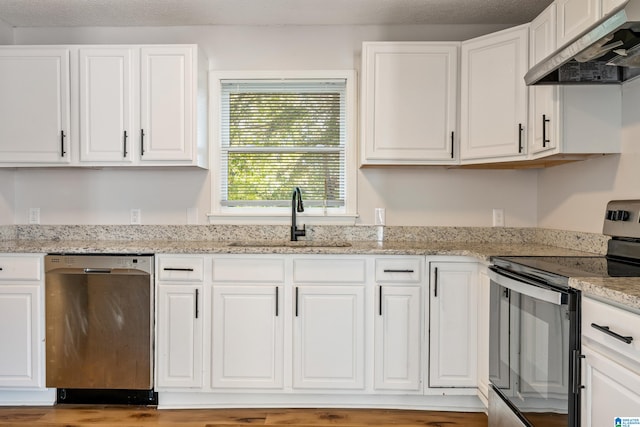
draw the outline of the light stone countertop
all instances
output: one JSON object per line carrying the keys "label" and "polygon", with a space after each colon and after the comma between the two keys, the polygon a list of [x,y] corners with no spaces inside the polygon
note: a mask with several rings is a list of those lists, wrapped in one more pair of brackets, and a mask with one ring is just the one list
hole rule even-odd
{"label": "light stone countertop", "polygon": [[[289,231],[286,227],[143,226],[9,226],[0,228],[0,253],[135,254],[296,254],[466,256],[488,263],[493,256],[597,256],[606,253],[606,236],[544,229],[512,229],[449,227],[391,227],[385,233],[385,242],[375,242],[375,227],[309,227],[314,240],[311,246],[305,246],[305,242],[293,243],[279,239]],[[640,312],[640,278],[571,278],[568,284],[586,294]],[[245,243],[239,246],[231,245],[248,235],[257,237],[256,246]],[[346,241],[350,246],[339,246]]]}
{"label": "light stone countertop", "polygon": [[315,242],[310,246],[306,246],[305,242],[269,241],[256,242],[255,246],[246,243],[235,247],[234,242],[222,241],[140,240],[136,241],[96,240],[87,241],[81,240],[9,240],[0,242],[0,252],[13,253],[106,254],[305,254],[378,255],[441,255],[473,257],[481,261],[489,261],[492,256],[526,256],[530,255],[545,256],[592,256],[596,254],[534,243],[487,243],[465,242],[428,242],[386,241],[381,243],[369,241],[350,241],[348,246],[340,246],[344,242],[328,241],[321,243]]}
{"label": "light stone countertop", "polygon": [[612,278],[570,278],[569,285],[574,288],[581,290],[584,295],[596,298],[630,310],[640,314],[640,277],[616,277]]}

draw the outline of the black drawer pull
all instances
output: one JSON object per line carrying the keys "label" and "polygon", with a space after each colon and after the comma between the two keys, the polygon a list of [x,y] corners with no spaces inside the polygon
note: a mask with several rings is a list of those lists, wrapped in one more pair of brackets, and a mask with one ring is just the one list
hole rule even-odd
{"label": "black drawer pull", "polygon": [[192,268],[181,268],[167,267],[162,269],[165,271],[179,271],[188,272],[192,272],[195,270]]}
{"label": "black drawer pull", "polygon": [[633,336],[623,336],[612,331],[610,329],[608,326],[601,326],[591,322],[591,326],[596,329],[619,340],[624,342],[627,344],[631,344],[633,340]]}
{"label": "black drawer pull", "polygon": [[383,272],[386,273],[414,273],[414,270],[412,269],[384,269]]}

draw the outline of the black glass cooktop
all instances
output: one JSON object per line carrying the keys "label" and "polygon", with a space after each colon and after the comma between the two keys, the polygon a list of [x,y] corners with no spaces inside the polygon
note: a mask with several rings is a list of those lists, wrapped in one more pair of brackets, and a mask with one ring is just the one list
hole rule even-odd
{"label": "black glass cooktop", "polygon": [[514,256],[512,257],[498,257],[493,259],[493,264],[508,271],[551,282],[558,285],[566,286],[570,277],[640,277],[640,263],[610,258],[602,256],[568,257],[540,256]]}

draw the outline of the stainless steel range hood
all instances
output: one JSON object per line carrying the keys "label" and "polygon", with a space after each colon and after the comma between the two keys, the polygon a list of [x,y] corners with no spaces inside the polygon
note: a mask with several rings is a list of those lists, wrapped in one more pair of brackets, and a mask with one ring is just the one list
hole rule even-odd
{"label": "stainless steel range hood", "polygon": [[630,0],[624,7],[608,15],[572,42],[556,51],[531,68],[525,76],[526,85],[559,84],[618,84],[640,75],[640,0]]}

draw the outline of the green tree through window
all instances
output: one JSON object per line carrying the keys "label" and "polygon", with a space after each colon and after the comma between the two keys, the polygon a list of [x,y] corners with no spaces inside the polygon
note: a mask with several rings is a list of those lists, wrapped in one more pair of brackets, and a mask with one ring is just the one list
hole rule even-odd
{"label": "green tree through window", "polygon": [[284,81],[244,81],[222,82],[222,161],[223,168],[222,187],[222,204],[227,206],[258,207],[286,206],[290,204],[292,190],[296,185],[302,188],[306,206],[344,207],[345,121],[345,81],[301,81],[289,80]]}

